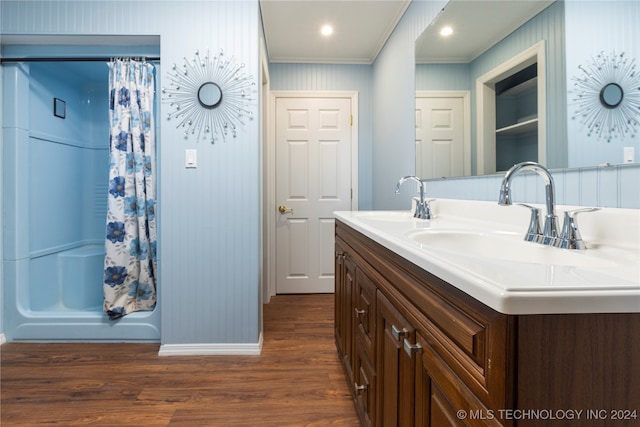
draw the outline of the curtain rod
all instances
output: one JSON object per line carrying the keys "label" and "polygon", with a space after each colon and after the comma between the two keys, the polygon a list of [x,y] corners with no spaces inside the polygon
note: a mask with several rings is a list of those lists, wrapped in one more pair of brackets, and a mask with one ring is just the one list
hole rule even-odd
{"label": "curtain rod", "polygon": [[114,56],[112,57],[41,57],[19,58],[0,58],[0,63],[11,62],[90,62],[109,62],[115,59],[138,59],[148,61],[160,61],[160,57],[155,57],[133,56],[129,57],[125,56]]}

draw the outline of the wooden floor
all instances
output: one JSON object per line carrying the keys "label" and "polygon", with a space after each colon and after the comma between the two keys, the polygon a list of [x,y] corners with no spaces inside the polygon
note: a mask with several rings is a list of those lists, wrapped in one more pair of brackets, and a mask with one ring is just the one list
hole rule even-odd
{"label": "wooden floor", "polygon": [[338,360],[333,337],[333,295],[312,295],[276,296],[264,309],[264,342],[262,356],[182,356],[158,357],[158,344],[50,344],[8,343],[0,347],[1,379],[0,425],[4,426],[71,425],[136,426],[359,426],[358,421],[341,366]]}

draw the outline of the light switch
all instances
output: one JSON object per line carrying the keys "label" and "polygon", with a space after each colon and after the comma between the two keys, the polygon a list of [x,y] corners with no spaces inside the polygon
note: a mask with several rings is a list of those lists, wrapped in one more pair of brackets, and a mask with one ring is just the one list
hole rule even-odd
{"label": "light switch", "polygon": [[623,150],[623,163],[634,163],[635,161],[635,152],[634,147],[624,147]]}
{"label": "light switch", "polygon": [[193,149],[186,149],[185,152],[185,167],[188,168],[196,168],[197,166],[197,150]]}

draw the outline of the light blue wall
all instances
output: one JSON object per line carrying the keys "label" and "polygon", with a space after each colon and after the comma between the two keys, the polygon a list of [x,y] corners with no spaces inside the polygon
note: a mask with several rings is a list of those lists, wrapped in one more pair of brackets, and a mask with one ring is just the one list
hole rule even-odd
{"label": "light blue wall", "polygon": [[359,122],[357,123],[359,135],[358,140],[358,175],[359,210],[372,209],[372,190],[371,186],[372,176],[372,152],[373,148],[372,139],[372,67],[368,65],[293,64],[273,63],[269,65],[270,79],[270,90],[331,91],[357,91],[359,108],[358,115]]}
{"label": "light blue wall", "polygon": [[440,64],[416,64],[416,91],[460,90],[471,90],[473,85],[470,74],[470,64],[457,63],[449,64],[444,63]]}
{"label": "light blue wall", "polygon": [[[640,165],[636,163],[631,165],[618,165],[603,167],[598,166],[579,168],[559,169],[551,171],[554,178],[556,194],[556,203],[560,205],[581,206],[594,206],[616,208],[640,208],[640,192],[637,187],[640,180]],[[476,177],[469,177],[454,179],[439,179],[430,181],[427,186],[427,193],[429,197],[477,200],[497,200],[503,175],[496,174]],[[516,178],[513,189],[514,199],[518,202],[545,204],[544,186],[536,173],[531,175]]]}
{"label": "light blue wall", "polygon": [[[159,178],[159,288],[162,313],[161,340],[163,344],[219,343],[258,343],[260,333],[259,310],[259,209],[260,168],[259,155],[259,122],[256,118],[240,128],[237,138],[213,145],[186,139],[167,117],[166,107],[162,107],[158,152],[161,174]],[[162,64],[181,63],[184,56],[190,57],[196,49],[216,51],[221,48],[244,64],[247,73],[259,79],[259,6],[257,1],[128,1],[6,1],[0,3],[0,30],[5,34],[65,35],[160,35]],[[198,169],[184,169],[184,150],[190,148],[198,151]],[[258,117],[259,93],[256,93],[252,116]]]}
{"label": "light blue wall", "polygon": [[373,209],[406,209],[410,204],[410,192],[404,192],[400,195],[395,195],[394,190],[396,182],[403,176],[415,174],[415,82],[414,50],[415,40],[447,2],[443,1],[413,1],[391,36],[373,64],[373,151],[372,172]]}
{"label": "light blue wall", "polygon": [[[0,345],[5,341],[4,328],[4,262],[0,262]],[[0,173],[0,260],[4,260],[4,250],[2,242],[4,241],[4,222],[3,187],[4,189],[3,173]],[[4,100],[4,92],[3,88],[4,76],[4,68],[0,66],[0,100]],[[4,165],[4,151],[2,141],[2,131],[0,134],[0,165]],[[4,129],[4,118],[2,112],[2,102],[0,102],[0,129]],[[0,18],[0,35],[2,32],[2,21]],[[0,36],[0,43],[1,41],[1,35]]]}

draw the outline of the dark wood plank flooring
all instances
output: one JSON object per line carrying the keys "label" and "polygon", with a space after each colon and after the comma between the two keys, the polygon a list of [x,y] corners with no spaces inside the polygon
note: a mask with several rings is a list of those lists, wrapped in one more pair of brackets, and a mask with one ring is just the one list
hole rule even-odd
{"label": "dark wood plank flooring", "polygon": [[1,398],[0,407],[1,426],[75,425],[130,426],[359,426],[358,420],[336,352],[333,335],[333,294],[276,296],[264,308],[264,342],[262,356],[180,356],[158,357],[158,344],[106,344],[8,343],[0,347]]}

